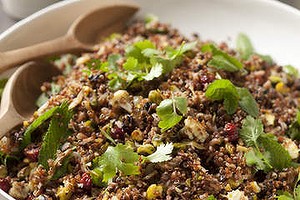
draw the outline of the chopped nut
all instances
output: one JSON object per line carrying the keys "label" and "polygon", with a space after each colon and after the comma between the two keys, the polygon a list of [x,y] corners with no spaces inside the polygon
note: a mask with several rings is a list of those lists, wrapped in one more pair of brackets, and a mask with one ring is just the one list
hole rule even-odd
{"label": "chopped nut", "polygon": [[12,185],[11,189],[9,191],[9,195],[10,195],[15,198],[18,199],[24,199],[28,196],[30,189],[28,183],[22,182],[13,182]]}
{"label": "chopped nut", "polygon": [[208,134],[205,127],[204,123],[200,123],[198,120],[194,119],[193,118],[189,116],[184,122],[185,124],[185,128],[184,126],[185,132],[191,140],[195,138],[197,138],[199,142],[204,142],[208,136]]}
{"label": "chopped nut", "polygon": [[118,108],[116,107],[120,107],[124,109],[128,112],[131,113],[132,111],[132,106],[130,102],[130,98],[129,93],[125,90],[119,90],[115,92],[112,99],[111,100],[111,104],[112,106]]}
{"label": "chopped nut", "polygon": [[236,190],[233,191],[228,193],[226,197],[229,199],[227,200],[248,200],[248,197],[244,195],[244,191]]}
{"label": "chopped nut", "polygon": [[297,159],[299,155],[299,150],[297,146],[292,140],[288,138],[284,138],[284,140],[282,144],[283,147],[287,150],[290,155],[292,159]]}
{"label": "chopped nut", "polygon": [[153,184],[149,186],[146,192],[146,198],[149,200],[150,200],[156,199],[163,196],[162,195],[163,190],[162,186],[154,184]]}
{"label": "chopped nut", "polygon": [[137,152],[140,154],[152,154],[155,150],[155,148],[150,144],[146,144],[144,145],[140,145],[142,146],[138,147]]}
{"label": "chopped nut", "polygon": [[258,193],[262,190],[261,189],[257,183],[256,181],[252,181],[250,184],[251,187],[253,192]]}
{"label": "chopped nut", "polygon": [[131,134],[131,138],[136,141],[142,141],[144,138],[144,136],[142,132],[138,129],[136,130],[134,130]]}

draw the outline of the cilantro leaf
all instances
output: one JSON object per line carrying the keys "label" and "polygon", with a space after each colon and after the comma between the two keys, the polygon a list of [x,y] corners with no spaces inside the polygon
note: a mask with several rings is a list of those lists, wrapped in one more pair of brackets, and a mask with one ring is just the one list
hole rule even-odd
{"label": "cilantro leaf", "polygon": [[245,153],[245,157],[247,165],[251,166],[255,166],[257,170],[262,170],[269,169],[270,167],[270,165],[261,152],[255,149],[251,149],[251,150]]}
{"label": "cilantro leaf", "polygon": [[155,49],[155,45],[150,41],[148,40],[145,40],[134,43],[133,45],[129,46],[125,49],[126,55],[127,58],[132,57],[138,60],[139,63],[149,63],[149,58],[143,55],[143,50],[148,49]]}
{"label": "cilantro leaf", "polygon": [[216,80],[208,86],[208,87],[205,93],[205,96],[210,99],[214,101],[219,100],[224,100],[224,107],[228,114],[232,114],[236,111],[238,104],[238,94],[237,90],[233,84],[228,80],[224,79],[219,79],[221,80]]}
{"label": "cilantro leaf", "polygon": [[240,62],[234,57],[222,51],[216,47],[212,44],[207,44],[202,47],[202,51],[205,52],[210,52],[213,54],[212,59],[208,62],[208,66],[211,67],[213,67],[219,70],[223,70],[231,72],[235,72],[240,70],[243,69],[243,64]]}
{"label": "cilantro leaf", "polygon": [[[139,161],[139,157],[137,153],[133,151],[133,150],[130,146],[121,144],[117,144],[115,147],[109,146],[108,148],[101,156],[94,159],[95,167],[97,170],[102,172],[103,176],[102,182],[108,183],[111,182],[113,178],[117,173],[119,171],[123,173],[125,175],[136,175],[140,173],[139,171],[139,167],[134,164]],[[97,179],[100,179],[99,175]]]}
{"label": "cilantro leaf", "polygon": [[209,195],[206,200],[217,200],[213,195]]}
{"label": "cilantro leaf", "polygon": [[23,139],[21,143],[20,148],[23,149],[28,145],[30,144],[32,140],[31,139],[31,134],[42,124],[54,115],[54,113],[56,113],[59,107],[57,106],[56,106],[47,111],[41,115],[28,126],[24,134]]}
{"label": "cilantro leaf", "polygon": [[146,157],[145,158],[145,159],[151,161],[149,162],[155,163],[167,161],[173,158],[169,155],[172,153],[173,148],[173,144],[172,143],[168,143],[166,144],[162,144],[159,146],[158,146],[156,151],[152,154]]}
{"label": "cilantro leaf", "polygon": [[143,77],[144,80],[149,81],[155,79],[153,78],[157,78],[161,76],[163,72],[163,68],[162,64],[158,63],[156,63],[151,69],[149,73],[144,76]]}
{"label": "cilantro leaf", "polygon": [[283,192],[278,196],[275,197],[279,200],[295,200],[293,196],[294,195],[292,195],[288,192]]}
{"label": "cilantro leaf", "polygon": [[46,133],[43,138],[43,140],[41,148],[38,159],[40,165],[41,164],[44,168],[48,169],[48,160],[54,158],[56,154],[56,152],[59,147],[61,140],[65,139],[66,137],[70,135],[70,132],[68,128],[69,122],[72,117],[73,113],[73,112],[68,109],[68,104],[65,102],[63,102],[52,115],[53,115]]}
{"label": "cilantro leaf", "polygon": [[254,53],[254,49],[250,40],[248,36],[242,33],[240,33],[237,38],[236,43],[236,48],[237,50],[240,54],[242,59],[247,60],[248,60],[250,56]]}
{"label": "cilantro leaf", "polygon": [[249,116],[248,116],[243,120],[242,129],[240,130],[240,134],[239,134],[242,139],[246,144],[248,146],[252,146],[257,147],[258,145],[257,141],[259,136],[263,134],[264,133],[262,121],[258,119],[254,119],[253,117]]}
{"label": "cilantro leaf", "polygon": [[287,167],[291,166],[292,159],[291,158],[287,150],[284,149],[277,141],[277,137],[271,134],[262,134],[258,139],[258,143],[259,141],[261,148],[262,146],[265,152],[269,157],[268,159],[271,166],[275,168],[276,169],[281,170]]}
{"label": "cilantro leaf", "polygon": [[248,116],[243,121],[242,129],[240,131],[240,136],[247,146],[254,147],[254,150],[251,150],[245,155],[247,164],[251,166],[251,165],[255,165],[257,169],[266,171],[267,173],[270,169],[274,168],[280,170],[287,167],[291,166],[292,160],[289,154],[277,141],[276,135],[269,134],[265,134],[263,129],[263,125],[261,120]]}
{"label": "cilantro leaf", "polygon": [[255,100],[252,95],[249,91],[249,90],[245,88],[241,88],[237,87],[237,91],[239,95],[240,98],[239,103],[240,107],[246,112],[253,117],[257,117],[259,115],[259,111],[258,106]]}
{"label": "cilantro leaf", "polygon": [[183,117],[183,115],[187,113],[187,99],[183,97],[176,97],[172,99],[164,99],[156,109],[156,111],[160,119],[160,121],[158,125],[162,130],[163,132],[171,128],[180,122]]}

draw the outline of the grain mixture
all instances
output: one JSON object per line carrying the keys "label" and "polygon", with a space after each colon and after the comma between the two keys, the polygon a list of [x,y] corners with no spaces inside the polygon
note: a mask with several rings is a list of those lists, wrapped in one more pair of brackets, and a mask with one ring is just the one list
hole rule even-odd
{"label": "grain mixture", "polygon": [[300,114],[298,114],[300,83],[297,70],[290,66],[278,66],[268,57],[255,53],[248,38],[242,33],[239,38],[237,51],[232,50],[224,43],[217,45],[210,42],[202,42],[196,35],[190,40],[181,35],[177,30],[153,20],[145,22],[137,22],[130,26],[122,35],[114,34],[103,41],[95,52],[82,54],[81,56],[65,55],[54,62],[65,74],[54,78],[52,83],[45,83],[41,88],[43,93],[38,102],[40,106],[30,120],[24,122],[22,126],[1,139],[0,188],[15,198],[30,200],[58,199],[62,200],[75,199],[138,199],[229,199],[233,200],[258,199],[299,199],[298,173],[300,126]]}

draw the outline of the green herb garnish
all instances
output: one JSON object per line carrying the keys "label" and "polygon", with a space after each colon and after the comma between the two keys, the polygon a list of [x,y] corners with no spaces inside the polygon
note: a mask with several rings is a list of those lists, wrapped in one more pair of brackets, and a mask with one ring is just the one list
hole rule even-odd
{"label": "green herb garnish", "polygon": [[291,138],[292,139],[300,140],[300,112],[298,109],[295,121],[290,125],[288,130],[288,134]]}
{"label": "green herb garnish", "polygon": [[242,128],[240,131],[240,136],[247,146],[254,148],[245,154],[246,161],[249,166],[255,166],[257,170],[263,170],[266,172],[270,171],[273,169],[283,170],[281,169],[291,166],[292,160],[289,154],[277,141],[275,136],[271,134],[264,133],[263,126],[261,120],[252,118],[251,116],[248,116],[244,119]]}
{"label": "green herb garnish", "polygon": [[197,42],[183,43],[179,48],[175,49],[168,47],[162,51],[158,50],[152,42],[148,40],[144,40],[135,43],[127,47],[125,55],[126,60],[122,67],[123,69],[117,67],[113,68],[108,66],[108,78],[110,79],[109,86],[111,90],[126,89],[133,85],[134,82],[150,81],[156,78],[158,78],[172,71],[177,65],[181,63],[183,58],[184,54],[194,48]]}
{"label": "green herb garnish", "polygon": [[213,195],[209,195],[206,200],[217,200]]}
{"label": "green herb garnish", "polygon": [[235,72],[240,70],[243,69],[243,64],[237,60],[237,59],[222,51],[216,47],[212,44],[207,44],[202,47],[202,51],[205,52],[211,52],[213,56],[212,55],[212,59],[206,64],[210,67],[213,67],[219,70],[223,70],[231,72]]}
{"label": "green herb garnish", "polygon": [[55,106],[57,107],[52,108],[41,115],[28,126],[24,134],[23,139],[20,146],[21,148],[22,149],[23,149],[32,142],[31,135],[38,127],[46,121],[53,116],[54,112],[55,114],[59,108],[59,106]]}
{"label": "green herb garnish", "polygon": [[248,60],[253,53],[254,53],[254,49],[252,44],[248,36],[242,33],[240,33],[237,38],[236,43],[236,48],[238,52],[239,52],[242,59],[247,60]]}
{"label": "green herb garnish", "polygon": [[187,99],[184,97],[175,97],[175,98],[163,100],[157,108],[156,111],[160,119],[160,121],[158,125],[162,130],[163,132],[171,128],[180,122],[183,117],[187,112]]}
{"label": "green herb garnish", "polygon": [[101,185],[100,180],[105,183],[107,183],[111,182],[114,177],[116,176],[117,172],[121,172],[124,175],[136,175],[140,173],[139,171],[139,167],[135,164],[139,161],[139,155],[133,151],[133,150],[130,146],[121,144],[117,144],[115,147],[109,146],[105,152],[101,156],[96,158],[93,160],[94,168],[91,173],[92,175],[93,182],[96,182],[97,185]]}
{"label": "green herb garnish", "polygon": [[284,72],[291,76],[296,77],[296,78],[299,77],[299,73],[298,69],[291,65],[287,65],[283,66],[283,68]]}
{"label": "green herb garnish", "polygon": [[246,112],[252,116],[257,117],[259,113],[258,106],[255,100],[249,91],[245,88],[240,88],[233,85],[230,80],[224,79],[219,79],[221,80],[216,80],[208,86],[208,87],[205,93],[206,97],[214,101],[223,100],[224,102],[224,107],[228,114],[232,114],[236,112],[238,105]]}
{"label": "green herb garnish", "polygon": [[240,33],[237,38],[236,41],[236,48],[240,55],[241,59],[246,60],[248,60],[252,55],[256,55],[260,57],[263,60],[270,65],[274,62],[273,61],[272,58],[268,55],[263,55],[256,53],[250,39],[246,34],[242,33]]}
{"label": "green herb garnish", "polygon": [[172,153],[173,149],[173,145],[172,143],[168,143],[166,144],[162,144],[159,146],[158,146],[156,151],[152,154],[146,157],[144,157],[144,159],[149,161],[153,163],[163,162],[171,159],[173,158],[169,155]]}
{"label": "green herb garnish", "polygon": [[299,172],[298,177],[295,183],[293,191],[293,194],[288,193],[290,192],[284,191],[279,191],[279,196],[275,197],[279,200],[300,200],[300,187],[299,183],[300,179],[300,174]]}
{"label": "green herb garnish", "polygon": [[68,109],[68,104],[64,102],[60,105],[52,115],[52,117],[47,131],[43,138],[43,140],[41,148],[38,159],[40,165],[41,164],[44,168],[48,169],[48,160],[54,158],[62,140],[66,139],[70,134],[70,130],[68,128],[69,122],[73,115],[72,111]]}

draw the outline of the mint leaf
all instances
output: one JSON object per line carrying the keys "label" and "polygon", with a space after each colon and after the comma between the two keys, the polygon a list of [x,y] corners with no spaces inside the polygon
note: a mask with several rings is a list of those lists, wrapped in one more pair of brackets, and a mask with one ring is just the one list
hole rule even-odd
{"label": "mint leaf", "polygon": [[263,133],[264,135],[263,125],[261,121],[262,120],[256,119],[252,118],[254,117],[248,116],[243,120],[242,128],[239,134],[240,136],[247,146],[257,147],[258,145],[257,141],[259,136],[261,136]]}
{"label": "mint leaf", "polygon": [[212,44],[207,44],[202,47],[202,51],[205,52],[211,52],[213,56],[212,55],[212,59],[208,62],[208,66],[211,67],[213,67],[219,70],[223,70],[231,72],[235,72],[240,70],[243,69],[243,64],[240,62],[235,58],[224,52],[220,50]]}
{"label": "mint leaf", "polygon": [[257,104],[251,93],[250,93],[248,89],[244,88],[238,88],[237,86],[237,91],[239,95],[240,98],[239,103],[240,107],[246,112],[253,117],[258,117],[259,113],[258,105]]}
{"label": "mint leaf", "polygon": [[281,170],[290,166],[291,166],[292,159],[291,158],[289,154],[277,141],[277,137],[271,134],[262,134],[258,139],[258,141],[260,145],[264,150],[264,153],[268,155],[269,156],[268,160],[269,160],[270,165],[276,169]]}
{"label": "mint leaf", "polygon": [[65,102],[63,102],[52,115],[53,115],[46,133],[43,138],[43,140],[41,148],[38,159],[39,163],[40,164],[46,169],[48,169],[48,160],[54,158],[62,140],[63,140],[68,136],[70,135],[70,132],[68,128],[69,122],[72,117],[73,113],[68,108],[68,104]]}
{"label": "mint leaf", "polygon": [[238,104],[238,100],[239,96],[237,90],[233,84],[228,80],[224,79],[220,79],[222,80],[216,80],[209,85],[205,93],[205,96],[209,99],[210,99],[214,101],[219,100],[224,100],[224,107],[228,114],[232,114],[236,111]]}
{"label": "mint leaf", "polygon": [[70,160],[72,156],[70,155],[66,157],[65,157],[62,162],[61,165],[60,167],[59,165],[59,167],[55,169],[55,173],[54,174],[51,178],[51,180],[56,180],[60,178],[68,172],[68,168]]}
{"label": "mint leaf", "polygon": [[299,73],[298,69],[291,65],[286,65],[284,66],[283,67],[283,71],[289,75],[295,77],[299,77]]}
{"label": "mint leaf", "polygon": [[168,143],[166,144],[162,144],[159,146],[158,146],[156,151],[152,154],[146,157],[145,158],[145,159],[151,161],[149,162],[155,163],[167,161],[173,158],[169,155],[172,153],[173,148],[173,144],[172,143]]}
{"label": "mint leaf", "polygon": [[300,140],[300,113],[298,109],[297,113],[296,118],[293,123],[289,126],[288,133],[288,134],[291,138],[292,139]]}
{"label": "mint leaf", "polygon": [[171,128],[180,122],[183,117],[183,115],[187,113],[187,99],[183,97],[176,97],[172,99],[164,99],[156,109],[156,111],[160,119],[160,121],[158,125],[162,130],[163,132]]}
{"label": "mint leaf", "polygon": [[23,149],[30,144],[32,140],[31,139],[31,134],[42,124],[54,115],[54,113],[56,113],[59,108],[60,107],[56,106],[47,111],[41,115],[28,126],[24,134],[23,139],[21,143],[20,148]]}
{"label": "mint leaf", "polygon": [[117,144],[115,147],[109,146],[107,150],[101,156],[94,159],[94,167],[98,170],[93,174],[97,174],[97,176],[96,176],[99,181],[100,178],[99,173],[101,170],[103,177],[101,182],[110,183],[117,173],[119,171],[123,173],[125,175],[136,175],[140,173],[139,171],[139,167],[135,165],[139,160],[138,161],[139,157],[138,154],[134,152],[132,148],[130,146],[121,144]]}
{"label": "mint leaf", "polygon": [[237,38],[236,43],[236,48],[239,53],[240,54],[242,59],[247,60],[248,60],[250,56],[254,53],[254,49],[250,40],[248,36],[242,33],[240,33]]}

